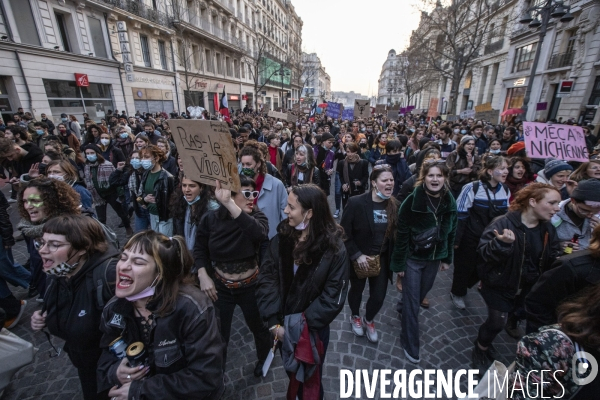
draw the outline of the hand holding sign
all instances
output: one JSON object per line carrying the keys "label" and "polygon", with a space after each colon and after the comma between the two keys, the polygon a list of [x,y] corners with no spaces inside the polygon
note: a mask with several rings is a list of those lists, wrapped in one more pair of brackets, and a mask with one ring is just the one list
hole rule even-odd
{"label": "hand holding sign", "polygon": [[524,139],[526,148],[527,156],[531,158],[544,159],[552,157],[562,160],[568,161],[589,162],[589,157],[585,137],[582,127],[558,124],[550,124],[530,122],[523,122],[524,134]]}

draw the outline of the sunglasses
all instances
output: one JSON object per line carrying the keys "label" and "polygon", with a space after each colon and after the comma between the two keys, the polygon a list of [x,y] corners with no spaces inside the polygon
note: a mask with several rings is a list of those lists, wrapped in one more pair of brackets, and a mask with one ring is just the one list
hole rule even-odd
{"label": "sunglasses", "polygon": [[259,191],[241,191],[241,192],[247,200],[248,199],[255,199],[258,197],[259,193]]}

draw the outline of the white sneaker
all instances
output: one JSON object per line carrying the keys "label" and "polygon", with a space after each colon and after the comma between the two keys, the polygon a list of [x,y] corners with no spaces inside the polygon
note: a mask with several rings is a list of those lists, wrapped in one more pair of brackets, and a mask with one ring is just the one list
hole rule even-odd
{"label": "white sneaker", "polygon": [[354,315],[355,316],[351,316],[351,320],[352,332],[357,336],[361,337],[365,335],[364,328],[362,322],[362,320],[360,316]]}
{"label": "white sneaker", "polygon": [[410,362],[414,364],[418,364],[420,362],[420,358],[415,358],[409,355],[409,353],[405,350],[407,349],[403,349],[404,351],[405,356]]}
{"label": "white sneaker", "polygon": [[377,332],[375,328],[374,322],[368,323],[364,317],[363,316],[362,323],[365,328],[367,337],[367,338],[370,342],[375,343],[379,342],[378,341],[378,336]]}
{"label": "white sneaker", "polygon": [[340,212],[339,208],[338,210],[336,210],[334,214],[333,213],[333,217],[336,219],[339,218]]}
{"label": "white sneaker", "polygon": [[466,307],[464,300],[465,297],[463,296],[456,296],[451,293],[450,292],[451,299],[456,308],[463,310],[467,308]]}
{"label": "white sneaker", "polygon": [[10,198],[6,201],[8,201],[8,203],[16,203],[17,201],[17,199]]}

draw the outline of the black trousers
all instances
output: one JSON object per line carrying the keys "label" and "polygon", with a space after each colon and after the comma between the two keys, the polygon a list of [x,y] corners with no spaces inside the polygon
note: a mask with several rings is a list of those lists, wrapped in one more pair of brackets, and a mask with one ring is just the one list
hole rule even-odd
{"label": "black trousers", "polygon": [[118,200],[118,195],[116,191],[114,193],[104,197],[105,203],[104,205],[97,205],[95,208],[98,220],[104,224],[106,224],[106,220],[107,216],[106,212],[107,204],[110,204],[113,209],[121,219],[126,229],[130,227],[130,222],[127,207],[124,207]]}
{"label": "black trousers", "polygon": [[380,310],[385,299],[388,285],[388,275],[387,271],[383,265],[381,270],[378,276],[360,279],[357,276],[351,263],[350,268],[350,286],[348,294],[348,303],[351,309],[353,315],[359,315],[359,311],[363,293],[368,279],[370,294],[366,304],[366,312],[365,317],[367,321],[372,321]]}
{"label": "black trousers", "polygon": [[458,248],[454,252],[454,268],[452,285],[451,289],[451,293],[456,296],[464,296],[467,294],[467,290],[477,283],[479,279],[477,271],[477,255],[476,251],[479,241],[480,240],[465,235],[462,239]]}
{"label": "black trousers", "polygon": [[240,306],[247,326],[253,334],[258,360],[265,360],[272,345],[272,340],[270,332],[263,322],[259,312],[255,292],[256,283],[237,289],[228,289],[219,279],[214,279],[218,297],[217,301],[214,303],[218,310],[221,324],[221,333],[227,345],[230,339],[233,314],[236,306]]}

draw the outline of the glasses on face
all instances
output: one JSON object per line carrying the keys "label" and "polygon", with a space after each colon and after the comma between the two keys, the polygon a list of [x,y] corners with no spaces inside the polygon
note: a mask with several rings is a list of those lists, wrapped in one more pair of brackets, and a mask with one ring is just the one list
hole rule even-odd
{"label": "glasses on face", "polygon": [[243,190],[245,191],[241,191],[241,192],[246,199],[254,199],[258,197],[259,193],[259,191],[253,191]]}
{"label": "glasses on face", "polygon": [[386,168],[391,168],[390,165],[386,164],[378,164],[373,167],[373,170],[378,170]]}
{"label": "glasses on face", "polygon": [[39,252],[43,247],[47,245],[47,247],[48,251],[53,253],[57,251],[60,247],[66,246],[69,244],[52,241],[50,241],[46,242],[45,240],[41,239],[36,239],[38,240],[34,240],[34,245],[35,249]]}

